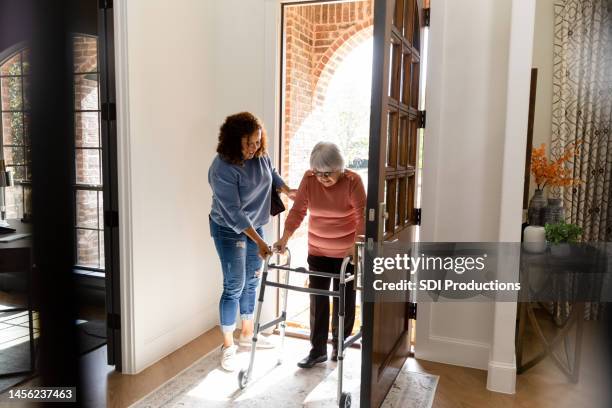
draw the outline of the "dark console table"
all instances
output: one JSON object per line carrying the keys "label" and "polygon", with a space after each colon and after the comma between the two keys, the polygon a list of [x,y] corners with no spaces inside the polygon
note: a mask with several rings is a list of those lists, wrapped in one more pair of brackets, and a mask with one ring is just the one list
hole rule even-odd
{"label": "dark console table", "polygon": [[[553,248],[549,247],[542,253],[530,253],[523,250],[521,254],[521,292],[518,315],[516,338],[517,373],[521,374],[549,356],[559,369],[573,382],[578,382],[579,375],[585,304],[600,300],[605,301],[604,279],[608,269],[609,259],[605,245],[566,245],[562,247]],[[557,304],[569,305],[572,311],[560,321],[556,321],[557,332],[551,337],[547,337],[535,313],[535,309],[547,302]],[[543,350],[528,361],[524,361],[523,355],[526,325],[531,324],[538,341],[542,344]],[[556,347],[564,345],[565,359],[561,358],[555,351]],[[573,340],[574,348],[572,357],[569,345]],[[575,335],[571,337],[571,330],[575,326]]]}
{"label": "dark console table", "polygon": [[[33,314],[32,292],[31,290],[32,282],[32,241],[31,237],[26,237],[9,242],[0,242],[0,274],[8,274],[23,275],[25,286],[26,301],[24,306],[11,306],[0,309],[0,314],[19,312],[27,312],[28,317],[29,339],[30,363],[30,369],[10,372],[4,372],[0,371],[0,377],[5,377],[21,375],[32,373],[35,369],[36,362],[35,355]],[[16,229],[16,232],[12,234],[0,234],[0,240],[8,238],[17,234],[26,234],[31,232],[31,225],[23,223],[19,220],[8,220],[12,228]]]}

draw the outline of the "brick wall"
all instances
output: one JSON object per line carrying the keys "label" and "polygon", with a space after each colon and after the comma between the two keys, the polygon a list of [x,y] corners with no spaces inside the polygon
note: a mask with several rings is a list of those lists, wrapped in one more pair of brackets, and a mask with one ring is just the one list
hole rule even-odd
{"label": "brick wall", "polygon": [[318,126],[316,115],[310,115],[323,105],[328,84],[338,64],[357,46],[372,36],[372,0],[326,4],[286,6],[285,11],[285,61],[286,73],[285,80],[284,135],[281,167],[283,177],[293,186],[297,186],[304,171],[309,168],[309,154],[315,143],[321,139],[321,130]]}

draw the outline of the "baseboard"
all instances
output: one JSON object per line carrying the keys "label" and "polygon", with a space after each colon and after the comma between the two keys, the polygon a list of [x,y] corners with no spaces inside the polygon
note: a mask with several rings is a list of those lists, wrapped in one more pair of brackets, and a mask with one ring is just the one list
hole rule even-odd
{"label": "baseboard", "polygon": [[150,340],[144,344],[137,347],[138,352],[136,358],[136,371],[132,374],[137,374],[158,361],[177,350],[217,325],[218,325],[218,315],[216,311],[211,313],[209,307],[193,314],[198,318],[188,319],[182,324],[175,327],[171,330],[156,338]]}
{"label": "baseboard", "polygon": [[427,349],[419,348],[418,341],[415,351],[415,358],[442,363],[484,370],[488,369],[489,358],[490,354],[490,345],[486,343],[463,339],[431,335],[427,340]]}
{"label": "baseboard", "polygon": [[491,361],[488,364],[487,389],[491,391],[508,394],[515,394],[516,380],[516,364],[513,364]]}

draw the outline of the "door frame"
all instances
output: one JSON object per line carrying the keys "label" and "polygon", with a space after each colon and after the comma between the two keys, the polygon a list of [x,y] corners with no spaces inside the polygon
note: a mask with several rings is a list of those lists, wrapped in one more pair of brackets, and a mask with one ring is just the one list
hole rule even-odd
{"label": "door frame", "polygon": [[124,374],[137,374],[136,354],[134,287],[133,248],[132,216],[131,212],[133,198],[132,197],[131,158],[129,101],[128,36],[128,18],[127,1],[118,1],[114,4],[113,20],[116,98],[117,112],[117,180],[119,223],[119,267],[121,271],[119,279],[121,326],[121,367]]}

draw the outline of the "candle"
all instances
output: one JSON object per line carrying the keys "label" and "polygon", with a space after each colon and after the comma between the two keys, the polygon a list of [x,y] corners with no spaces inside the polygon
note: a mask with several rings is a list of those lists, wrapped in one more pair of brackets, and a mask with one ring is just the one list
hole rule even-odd
{"label": "candle", "polygon": [[541,226],[527,226],[524,231],[523,236],[523,247],[526,251],[534,253],[538,253],[543,252],[546,248],[545,229]]}

